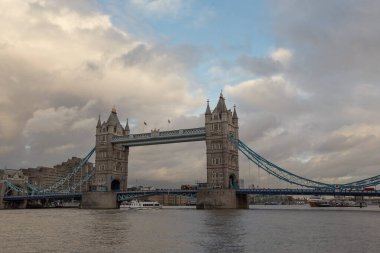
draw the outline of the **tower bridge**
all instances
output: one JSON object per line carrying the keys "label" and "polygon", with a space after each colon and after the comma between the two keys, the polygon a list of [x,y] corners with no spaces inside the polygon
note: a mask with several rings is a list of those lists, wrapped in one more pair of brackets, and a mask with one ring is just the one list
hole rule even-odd
{"label": "tower bridge", "polygon": [[247,199],[246,195],[237,195],[235,191],[238,187],[239,177],[238,152],[238,147],[228,140],[229,136],[231,137],[238,138],[238,119],[236,109],[230,110],[226,108],[225,99],[221,93],[218,102],[215,108],[211,111],[208,101],[205,114],[205,126],[196,128],[165,131],[160,131],[155,129],[148,133],[131,134],[130,131],[128,121],[124,127],[121,125],[115,108],[113,108],[107,120],[103,122],[99,119],[96,128],[96,170],[90,192],[83,194],[83,202],[85,207],[112,208],[115,204],[105,205],[103,201],[99,202],[100,195],[106,196],[99,192],[114,192],[115,197],[117,191],[126,192],[127,188],[128,169],[129,149],[135,146],[165,144],[185,142],[202,141],[206,141],[207,173],[207,190],[199,190],[197,196],[198,202],[197,204],[198,208],[211,208],[215,206],[230,208],[243,207],[247,207]]}
{"label": "tower bridge", "polygon": [[[212,208],[248,208],[247,194],[284,195],[322,195],[345,196],[380,196],[380,191],[363,191],[362,188],[380,185],[380,175],[344,184],[337,185],[320,182],[297,175],[269,161],[242,142],[239,138],[239,128],[236,108],[227,109],[224,98],[221,93],[216,106],[212,111],[208,101],[205,113],[205,125],[197,128],[162,131],[155,129],[148,133],[131,134],[127,120],[125,127],[121,125],[114,107],[107,120],[102,122],[99,117],[96,127],[96,134],[95,147],[80,162],[73,170],[49,187],[41,189],[25,180],[11,180],[0,177],[0,209],[5,207],[5,203],[19,203],[18,207],[26,207],[26,201],[46,199],[66,199],[70,198],[81,200],[81,208],[118,208],[121,201],[152,195],[172,194],[197,197],[197,209]],[[178,143],[195,141],[205,141],[207,182],[204,187],[197,190],[186,190],[170,189],[150,191],[127,191],[129,149],[138,146]],[[242,153],[251,161],[270,175],[288,183],[303,188],[293,189],[239,189],[239,167],[238,150]],[[95,152],[95,161],[96,167],[84,175],[80,174],[79,181],[72,180]],[[86,182],[90,185],[89,191],[80,193],[76,191]],[[69,182],[74,182],[70,186]]]}

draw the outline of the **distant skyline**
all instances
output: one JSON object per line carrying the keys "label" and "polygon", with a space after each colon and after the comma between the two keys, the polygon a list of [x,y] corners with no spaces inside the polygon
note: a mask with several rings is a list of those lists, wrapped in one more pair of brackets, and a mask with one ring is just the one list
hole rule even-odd
{"label": "distant skyline", "polygon": [[[99,114],[104,122],[115,105],[120,121],[124,125],[128,117],[132,134],[156,128],[161,130],[203,126],[207,98],[213,108],[222,90],[229,108],[236,104],[240,125],[240,139],[266,158],[299,175],[330,183],[343,183],[379,174],[380,164],[380,68],[380,32],[378,28],[380,1],[333,0],[329,1],[279,0],[204,1],[198,0],[90,0],[78,1],[2,0],[0,4],[0,89],[0,168],[15,169],[42,166],[52,166],[75,156],[83,156],[94,146],[96,122]],[[129,185],[144,184],[162,187],[206,181],[205,143],[198,142],[147,147],[138,147],[131,149],[129,160]],[[240,173],[246,184],[285,186],[276,179],[267,178],[252,165],[240,154]]]}

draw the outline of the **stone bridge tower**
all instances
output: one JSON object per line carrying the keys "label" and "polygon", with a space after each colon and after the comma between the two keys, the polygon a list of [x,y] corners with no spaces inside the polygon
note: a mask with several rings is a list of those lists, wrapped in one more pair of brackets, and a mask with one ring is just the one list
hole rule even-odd
{"label": "stone bridge tower", "polygon": [[225,102],[225,99],[221,92],[218,103],[214,110],[211,112],[208,102],[205,115],[206,138],[207,160],[207,183],[210,188],[229,189],[237,189],[239,186],[239,169],[238,152],[237,147],[228,140],[228,136],[231,135],[238,139],[238,119],[235,106],[233,112],[227,109]]}
{"label": "stone bridge tower", "polygon": [[239,189],[239,172],[238,149],[233,143],[228,140],[231,135],[235,138],[239,138],[239,134],[238,119],[235,106],[233,112],[226,108],[225,99],[221,93],[216,107],[211,111],[208,101],[205,116],[206,144],[207,162],[207,188],[198,188],[197,199],[197,209],[203,209],[248,208],[248,202],[247,195],[241,194],[237,194],[236,189]]}
{"label": "stone bridge tower", "polygon": [[113,108],[106,122],[101,123],[100,116],[96,128],[96,156],[95,160],[96,166],[96,173],[92,182],[91,191],[103,191],[107,192],[112,191],[126,191],[127,189],[128,163],[129,147],[123,146],[119,144],[112,144],[111,141],[114,136],[123,136],[129,134],[128,120],[124,129],[120,123],[115,108]]}

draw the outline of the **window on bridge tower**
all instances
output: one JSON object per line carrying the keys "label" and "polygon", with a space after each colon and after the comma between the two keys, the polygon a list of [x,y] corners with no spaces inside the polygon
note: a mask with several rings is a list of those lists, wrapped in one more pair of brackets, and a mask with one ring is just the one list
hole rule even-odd
{"label": "window on bridge tower", "polygon": [[120,162],[116,164],[116,171],[121,171],[121,163]]}

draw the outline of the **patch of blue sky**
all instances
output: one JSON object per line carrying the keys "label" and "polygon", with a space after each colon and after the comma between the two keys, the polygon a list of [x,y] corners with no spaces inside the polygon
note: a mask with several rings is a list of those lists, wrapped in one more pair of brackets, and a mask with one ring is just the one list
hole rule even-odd
{"label": "patch of blue sky", "polygon": [[221,50],[226,56],[233,55],[237,53],[247,53],[257,56],[263,56],[267,54],[269,48],[273,48],[273,37],[271,33],[272,21],[270,6],[264,0],[216,1],[199,1],[194,0],[184,6],[185,10],[179,10],[175,13],[158,14],[153,12],[148,12],[137,8],[130,3],[125,1],[103,0],[98,0],[103,11],[110,16],[112,21],[115,25],[124,29],[133,34],[137,34],[140,36],[146,35],[157,40],[163,40],[170,45],[187,44],[199,46],[210,46],[217,50]]}
{"label": "patch of blue sky", "polygon": [[246,0],[232,1],[226,0],[210,1],[192,0],[184,1],[181,7],[184,9],[178,9],[173,12],[153,12],[138,8],[128,1],[98,0],[103,11],[110,16],[114,25],[125,30],[134,37],[168,46],[189,45],[200,49],[203,54],[200,61],[189,70],[191,74],[191,82],[197,86],[202,86],[206,96],[215,96],[227,84],[232,85],[253,78],[252,74],[243,71],[239,71],[235,68],[237,59],[242,55],[257,57],[267,57],[275,47],[272,31],[272,13],[270,4],[264,0]]}

